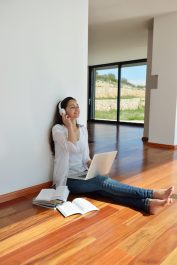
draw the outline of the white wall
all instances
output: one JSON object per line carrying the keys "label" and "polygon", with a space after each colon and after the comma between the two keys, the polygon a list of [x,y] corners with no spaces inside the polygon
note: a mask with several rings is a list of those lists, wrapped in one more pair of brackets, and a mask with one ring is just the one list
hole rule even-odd
{"label": "white wall", "polygon": [[177,35],[176,31],[177,19],[177,12],[157,17],[154,20],[153,42],[152,69],[152,75],[158,75],[158,85],[157,89],[151,89],[150,107],[149,132],[149,142],[172,145],[177,145],[177,119],[176,115],[177,107],[177,75],[176,71],[177,53]]}
{"label": "white wall", "polygon": [[75,96],[78,100],[82,111],[81,122],[86,123],[87,111],[87,75],[88,9],[88,1],[78,0],[29,0],[2,0],[0,3],[0,34],[1,38],[0,45],[0,142],[0,194],[3,194],[49,181],[52,176],[52,159],[50,153],[48,142],[48,129],[53,116],[55,106],[57,101],[67,96]]}
{"label": "white wall", "polygon": [[115,62],[124,61],[134,60],[139,59],[143,59],[147,57],[147,46],[148,32],[144,24],[139,19],[131,21],[127,20],[113,22],[111,23],[94,25],[94,26],[90,25],[89,28],[89,58],[88,56],[89,65],[95,65]]}

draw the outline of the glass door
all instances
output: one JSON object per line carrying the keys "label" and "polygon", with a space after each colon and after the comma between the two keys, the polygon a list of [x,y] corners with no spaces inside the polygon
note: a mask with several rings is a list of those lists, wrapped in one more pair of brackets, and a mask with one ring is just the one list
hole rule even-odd
{"label": "glass door", "polygon": [[113,64],[94,66],[90,67],[89,75],[88,112],[88,119],[91,120],[112,121],[128,123],[137,123],[144,124],[145,95],[146,83],[146,67],[147,69],[146,58],[141,60],[132,61],[124,62],[118,62]]}
{"label": "glass door", "polygon": [[119,121],[123,122],[144,123],[144,114],[145,102],[145,98],[146,70],[146,63],[135,63],[137,64],[132,64],[122,65],[121,70],[121,74],[120,95],[120,114]]}
{"label": "glass door", "polygon": [[102,120],[117,121],[117,102],[118,92],[117,94],[118,88],[118,69],[117,65],[115,66],[114,66],[94,68],[94,82],[93,86],[94,88],[94,92],[92,95],[94,94],[94,99],[92,98],[94,100],[94,104],[93,119],[98,120]]}

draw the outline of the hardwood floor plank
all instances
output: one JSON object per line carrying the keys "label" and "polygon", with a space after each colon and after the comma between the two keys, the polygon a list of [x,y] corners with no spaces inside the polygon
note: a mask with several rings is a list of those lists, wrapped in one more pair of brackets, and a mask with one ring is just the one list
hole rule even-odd
{"label": "hardwood floor plank", "polygon": [[172,251],[169,255],[161,264],[162,265],[176,265],[177,261],[177,247],[173,250],[175,251]]}
{"label": "hardwood floor plank", "polygon": [[48,248],[36,255],[30,258],[25,262],[22,264],[37,264],[41,265],[46,264],[50,265],[59,264],[65,264],[64,261],[70,259],[72,255],[74,255],[78,252],[82,251],[82,249],[91,244],[95,242],[96,239],[93,237],[85,237],[85,233],[81,234],[77,235],[77,234],[70,238],[62,242],[60,242]]}
{"label": "hardwood floor plank", "polygon": [[[36,227],[29,228],[6,239],[2,241],[1,246],[1,254],[2,260],[0,258],[0,265],[3,260],[4,264],[6,264],[10,261],[12,256],[15,256],[18,261],[22,261],[21,252],[18,251],[20,248],[26,260],[28,258],[32,255],[37,255],[38,253],[47,249],[51,246],[66,239],[68,236],[70,237],[75,234],[89,226],[97,224],[101,221],[106,217],[116,212],[116,209],[109,206],[105,206],[104,208],[100,209],[100,211],[92,213],[83,217],[78,218],[75,214],[75,222],[73,218],[69,218],[71,222],[60,228],[57,218],[45,221],[34,226]],[[64,216],[62,220],[65,220]],[[75,229],[72,229],[74,225]],[[32,253],[30,251],[32,248]]]}
{"label": "hardwood floor plank", "polygon": [[130,253],[134,256],[137,255],[150,244],[155,240],[163,233],[176,223],[177,218],[176,203],[171,206],[167,208],[157,215],[153,216],[149,216],[150,221],[147,223],[141,228],[133,234],[121,242],[120,246],[124,251],[128,251]]}
{"label": "hardwood floor plank", "polygon": [[[116,220],[117,218],[117,212],[109,217],[106,218],[103,222],[99,224],[99,229],[95,226],[87,228],[84,232],[89,236],[93,236],[96,240],[94,243],[87,246],[79,252],[74,255],[70,257],[70,261],[67,259],[62,262],[65,264],[71,264],[75,265],[82,264],[86,265],[87,264],[97,264],[97,259],[98,259],[113,249],[113,247],[118,245],[118,242],[122,239],[120,238],[126,234],[124,233],[131,233],[131,228],[129,228],[121,224],[119,226]],[[109,227],[109,230],[104,228]],[[59,262],[58,264],[63,264]],[[108,259],[107,262],[109,261]]]}
{"label": "hardwood floor plank", "polygon": [[177,263],[177,259],[176,260],[174,264],[174,260],[175,256],[177,258],[177,247],[176,249],[177,243],[177,235],[176,237],[177,231],[177,224],[176,224],[174,225],[173,225],[167,230],[154,240],[153,240],[151,244],[147,247],[137,256],[132,260],[131,261],[129,265],[138,264],[138,265],[149,264],[158,265],[168,263],[166,264],[172,265]]}

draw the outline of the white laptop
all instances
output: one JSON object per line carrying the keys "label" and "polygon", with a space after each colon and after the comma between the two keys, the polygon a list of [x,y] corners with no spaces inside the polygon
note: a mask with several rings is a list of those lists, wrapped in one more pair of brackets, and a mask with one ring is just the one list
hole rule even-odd
{"label": "white laptop", "polygon": [[112,165],[117,153],[117,151],[110,151],[112,152],[108,152],[95,154],[93,158],[90,166],[88,170],[83,172],[78,175],[78,173],[75,175],[69,176],[68,178],[74,179],[87,180],[92,178],[98,175],[102,175],[104,176],[108,174],[112,166]]}

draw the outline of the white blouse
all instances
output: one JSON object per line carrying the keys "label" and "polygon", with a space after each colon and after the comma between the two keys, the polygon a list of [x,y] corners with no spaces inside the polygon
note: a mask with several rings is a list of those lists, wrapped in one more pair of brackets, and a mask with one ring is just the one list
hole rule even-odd
{"label": "white blouse", "polygon": [[73,175],[71,174],[76,174],[84,171],[89,168],[87,168],[87,162],[90,160],[88,142],[88,134],[87,129],[83,126],[79,126],[80,133],[80,137],[78,141],[74,144],[71,142],[67,141],[68,135],[68,131],[66,127],[64,125],[56,124],[52,129],[53,141],[54,139],[55,147],[54,172],[53,173],[53,183],[57,186],[62,185],[66,185],[67,179],[67,177]]}

